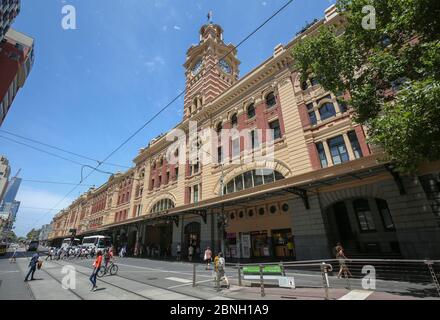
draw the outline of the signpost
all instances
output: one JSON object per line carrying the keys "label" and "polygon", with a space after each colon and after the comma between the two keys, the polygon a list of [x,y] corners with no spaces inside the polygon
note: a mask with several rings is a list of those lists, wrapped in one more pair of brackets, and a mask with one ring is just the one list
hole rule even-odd
{"label": "signpost", "polygon": [[243,267],[243,271],[244,279],[247,280],[256,280],[260,279],[260,273],[263,275],[264,279],[269,280],[276,280],[283,275],[281,267],[278,265],[269,265],[263,266],[261,272],[260,270],[260,266],[256,265],[254,266],[245,266]]}

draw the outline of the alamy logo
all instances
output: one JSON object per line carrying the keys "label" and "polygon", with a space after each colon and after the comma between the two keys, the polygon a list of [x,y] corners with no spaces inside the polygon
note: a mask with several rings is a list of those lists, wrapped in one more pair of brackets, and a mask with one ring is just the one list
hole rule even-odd
{"label": "alamy logo", "polygon": [[64,5],[62,9],[62,14],[64,15],[61,22],[62,28],[65,30],[76,30],[76,9],[74,6],[70,5]]}
{"label": "alamy logo", "polygon": [[375,290],[376,288],[376,272],[374,266],[371,265],[367,265],[362,268],[362,274],[366,275],[362,278],[362,288],[365,290]]}
{"label": "alamy logo", "polygon": [[372,30],[376,29],[376,12],[375,7],[374,7],[370,5],[367,5],[362,8],[362,13],[367,15],[363,17],[362,22],[362,27],[366,30]]}
{"label": "alamy logo", "polygon": [[62,268],[61,273],[66,275],[62,278],[62,288],[66,290],[72,289],[72,290],[76,289],[76,268],[71,265],[67,265]]}

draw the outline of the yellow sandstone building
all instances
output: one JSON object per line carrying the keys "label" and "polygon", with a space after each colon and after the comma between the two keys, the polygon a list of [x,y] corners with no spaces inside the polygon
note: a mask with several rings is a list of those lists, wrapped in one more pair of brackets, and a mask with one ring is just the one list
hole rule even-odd
{"label": "yellow sandstone building", "polygon": [[[323,90],[313,78],[302,84],[293,64],[291,50],[299,40],[312,34],[321,26],[331,24],[343,29],[343,21],[333,6],[326,10],[324,19],[314,24],[286,45],[279,45],[274,48],[273,55],[245,76],[239,77],[239,62],[234,45],[224,43],[222,27],[211,23],[201,27],[199,44],[189,47],[185,64],[186,87],[183,120],[170,132],[155,139],[134,158],[134,167],[124,173],[116,173],[101,187],[91,189],[54,217],[50,237],[54,246],[75,231],[77,237],[99,234],[111,236],[116,250],[126,244],[129,254],[146,256],[153,253],[162,257],[174,255],[179,244],[185,257],[191,244],[200,255],[208,245],[216,252],[222,250],[229,259],[314,259],[331,257],[334,245],[341,241],[348,255],[388,256],[410,258],[440,258],[440,163],[431,163],[421,167],[417,176],[400,176],[391,165],[380,161],[381,152],[367,143],[366,129],[355,123],[351,107],[338,102],[337,95]],[[215,138],[206,140],[202,132],[214,133]]]}

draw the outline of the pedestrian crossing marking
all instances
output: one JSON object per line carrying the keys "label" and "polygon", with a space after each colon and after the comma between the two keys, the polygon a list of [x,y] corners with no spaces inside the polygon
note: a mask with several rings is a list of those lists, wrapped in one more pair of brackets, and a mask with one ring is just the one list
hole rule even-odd
{"label": "pedestrian crossing marking", "polygon": [[191,280],[181,278],[173,277],[169,277],[164,279],[168,280],[184,283],[190,283],[193,281]]}
{"label": "pedestrian crossing marking", "polygon": [[373,293],[373,291],[359,290],[352,290],[347,294],[338,299],[339,300],[364,300]]}

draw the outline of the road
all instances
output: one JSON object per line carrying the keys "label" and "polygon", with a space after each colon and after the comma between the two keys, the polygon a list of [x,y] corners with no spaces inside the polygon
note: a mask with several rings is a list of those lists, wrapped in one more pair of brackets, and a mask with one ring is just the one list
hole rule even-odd
{"label": "road", "polygon": [[[193,264],[186,262],[176,262],[129,258],[117,258],[116,263],[120,267],[117,275],[98,278],[98,290],[94,292],[90,291],[91,287],[89,277],[92,271],[92,260],[78,259],[53,261],[43,259],[43,267],[35,273],[36,280],[27,282],[23,281],[28,266],[30,253],[20,252],[16,263],[10,263],[8,259],[0,259],[0,300],[18,299],[23,300],[35,299],[40,300],[225,300],[304,299],[324,299],[325,293],[322,283],[322,276],[318,273],[305,273],[298,271],[287,271],[287,276],[294,276],[297,289],[286,289],[275,287],[266,282],[265,291],[266,297],[261,298],[259,286],[252,286],[245,281],[242,286],[238,286],[238,271],[230,266],[226,272],[232,284],[228,290],[224,285],[218,292],[216,288],[212,271],[206,270],[204,265],[196,263],[196,286],[193,288]],[[376,290],[362,290],[360,279],[351,279],[349,289],[346,281],[332,276],[328,278],[330,283],[329,299],[391,299],[395,300],[408,299],[436,299],[436,292],[432,290],[432,286],[428,285],[391,281],[377,281]],[[71,282],[65,277],[73,274],[75,278]],[[76,272],[70,274],[71,269]]]}

